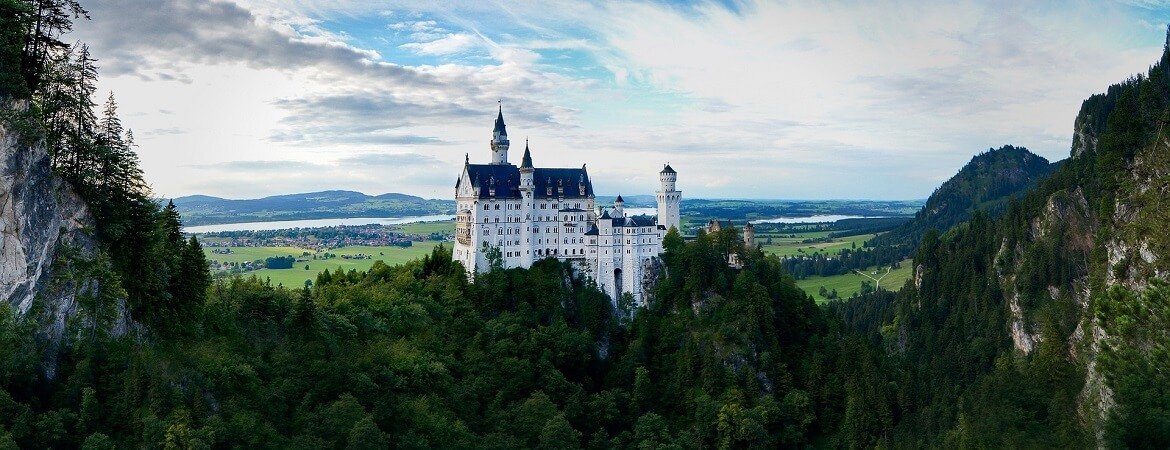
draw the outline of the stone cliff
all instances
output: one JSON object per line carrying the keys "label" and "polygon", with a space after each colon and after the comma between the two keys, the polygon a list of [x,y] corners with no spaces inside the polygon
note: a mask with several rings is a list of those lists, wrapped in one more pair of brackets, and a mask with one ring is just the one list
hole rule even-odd
{"label": "stone cliff", "polygon": [[[73,190],[68,183],[53,172],[48,152],[42,141],[33,137],[35,133],[22,130],[18,118],[0,121],[0,299],[18,316],[37,321],[41,336],[50,352],[45,359],[52,360],[52,351],[64,336],[68,324],[79,315],[80,305],[99,291],[101,282],[90,274],[98,253],[98,244],[93,235],[93,219],[85,202]],[[129,322],[123,299],[118,299],[111,332],[118,334],[124,333]],[[46,371],[51,377],[53,370],[52,364],[46,364]],[[8,111],[9,117],[21,115]]]}

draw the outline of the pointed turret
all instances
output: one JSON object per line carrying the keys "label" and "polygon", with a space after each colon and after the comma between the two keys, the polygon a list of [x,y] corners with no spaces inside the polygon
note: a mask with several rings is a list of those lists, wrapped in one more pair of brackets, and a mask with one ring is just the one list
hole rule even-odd
{"label": "pointed turret", "polygon": [[506,136],[506,127],[502,113],[502,102],[498,102],[499,104],[499,108],[498,115],[495,121],[494,126],[493,133],[498,133]]}
{"label": "pointed turret", "polygon": [[524,153],[522,159],[522,163],[520,167],[521,170],[527,169],[531,170],[534,168],[528,143],[528,141],[526,138]]}
{"label": "pointed turret", "polygon": [[509,142],[506,131],[506,128],[502,114],[502,102],[501,102],[497,118],[496,119],[493,131],[493,137],[490,144],[492,151],[492,164],[507,164],[507,154],[509,146]]}
{"label": "pointed turret", "polygon": [[620,218],[625,217],[624,212],[624,200],[620,194],[619,194],[614,202],[614,218]]}
{"label": "pointed turret", "polygon": [[534,187],[534,172],[535,170],[532,163],[531,153],[526,138],[525,150],[523,155],[521,167],[519,168],[520,178],[520,186],[521,190],[526,192],[526,198],[531,198]]}

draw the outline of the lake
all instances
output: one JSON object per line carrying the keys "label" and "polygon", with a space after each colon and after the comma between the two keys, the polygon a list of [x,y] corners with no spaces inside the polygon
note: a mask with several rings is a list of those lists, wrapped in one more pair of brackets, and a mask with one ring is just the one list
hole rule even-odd
{"label": "lake", "polygon": [[[315,228],[339,226],[343,225],[350,226],[375,224],[384,225],[397,225],[422,222],[447,221],[454,219],[455,215],[426,215],[395,218],[341,218],[256,222],[208,225],[184,227],[183,231],[187,233],[209,233],[231,231],[259,231],[304,228]],[[865,218],[878,218],[867,216],[837,215],[814,215],[803,217],[787,217],[752,220],[751,223],[814,223],[833,222],[844,219]],[[626,215],[657,215],[656,208],[625,208]]]}
{"label": "lake", "polygon": [[207,233],[231,231],[259,231],[304,228],[313,228],[330,227],[343,225],[350,226],[375,224],[384,225],[397,225],[422,222],[445,221],[454,220],[455,215],[426,215],[422,216],[411,216],[396,218],[342,218],[277,221],[206,225],[184,227],[183,231],[187,233]]}

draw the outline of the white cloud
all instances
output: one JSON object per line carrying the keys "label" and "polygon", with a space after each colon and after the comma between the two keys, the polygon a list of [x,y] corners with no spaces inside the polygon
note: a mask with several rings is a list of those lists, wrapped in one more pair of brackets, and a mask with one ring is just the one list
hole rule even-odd
{"label": "white cloud", "polygon": [[413,42],[400,45],[399,48],[408,49],[422,55],[449,55],[462,52],[470,49],[481,43],[481,40],[471,34],[461,33],[459,34],[449,33],[443,37],[425,42]]}

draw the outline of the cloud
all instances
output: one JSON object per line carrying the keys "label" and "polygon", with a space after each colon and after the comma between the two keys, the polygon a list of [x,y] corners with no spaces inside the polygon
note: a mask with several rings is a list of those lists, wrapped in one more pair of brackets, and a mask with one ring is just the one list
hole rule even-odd
{"label": "cloud", "polygon": [[404,192],[444,197],[465,153],[484,161],[496,102],[502,98],[513,142],[529,136],[539,165],[575,167],[586,161],[601,192],[648,192],[654,189],[656,168],[670,160],[689,196],[919,198],[981,150],[1007,142],[1028,147],[1053,160],[1067,154],[1072,119],[1083,98],[1148,66],[1160,53],[1162,41],[1156,2],[1089,4],[896,1],[874,4],[834,1],[812,4],[755,1],[666,4],[655,2],[443,2],[334,0],[330,2],[259,0],[194,2],[183,0],[109,0],[90,4],[92,21],[77,24],[77,34],[100,58],[104,90],[114,89],[133,128],[148,130],[140,139],[142,160],[152,185],[170,195],[202,190],[236,197],[302,187]]}
{"label": "cloud", "polygon": [[426,75],[391,63],[377,62],[378,54],[372,50],[357,48],[339,40],[295,34],[291,29],[272,26],[250,11],[238,5],[221,1],[192,2],[179,0],[110,0],[96,3],[89,8],[93,22],[87,23],[86,40],[100,52],[104,74],[116,76],[131,73],[150,79],[152,68],[172,69],[179,64],[217,64],[240,63],[254,68],[288,70],[307,67],[327,67],[391,78],[400,83],[427,85],[435,81]]}
{"label": "cloud", "polygon": [[422,55],[448,55],[463,52],[477,46],[481,41],[473,35],[464,33],[457,34],[449,33],[443,37],[425,42],[413,42],[400,45],[399,48],[408,49]]}

